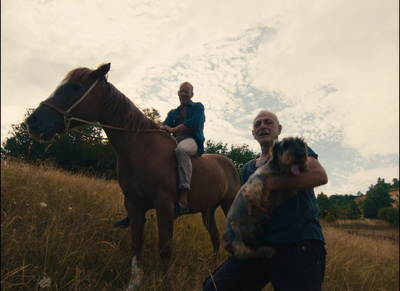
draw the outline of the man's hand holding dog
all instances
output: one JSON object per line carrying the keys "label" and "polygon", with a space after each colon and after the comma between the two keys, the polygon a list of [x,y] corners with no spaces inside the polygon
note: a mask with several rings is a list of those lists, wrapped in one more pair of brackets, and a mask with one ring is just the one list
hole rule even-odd
{"label": "man's hand holding dog", "polygon": [[299,174],[295,176],[280,176],[282,175],[269,176],[265,178],[264,187],[259,202],[248,199],[246,199],[249,203],[249,207],[248,212],[251,216],[253,212],[253,207],[257,207],[264,212],[268,211],[270,206],[269,201],[269,195],[270,191],[279,190],[292,190],[294,189],[301,190],[313,188],[318,186],[326,184],[328,181],[326,172],[315,157],[309,157],[308,170]]}

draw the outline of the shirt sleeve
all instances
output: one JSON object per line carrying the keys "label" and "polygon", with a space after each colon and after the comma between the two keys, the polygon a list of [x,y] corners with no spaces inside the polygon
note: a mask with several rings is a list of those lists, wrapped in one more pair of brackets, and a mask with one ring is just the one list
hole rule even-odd
{"label": "shirt sleeve", "polygon": [[242,177],[242,185],[244,185],[252,174],[254,173],[256,169],[255,166],[255,160],[250,160],[252,161],[247,162],[243,168]]}
{"label": "shirt sleeve", "polygon": [[171,126],[169,127],[173,127],[173,116],[174,110],[170,110],[168,113],[166,118],[163,124],[166,125]]}
{"label": "shirt sleeve", "polygon": [[201,129],[205,121],[205,109],[202,103],[196,103],[193,107],[190,116],[188,116],[186,121],[184,123],[189,129],[191,132],[195,132]]}
{"label": "shirt sleeve", "polygon": [[312,156],[316,158],[317,159],[318,159],[318,155],[309,147],[307,147],[308,151],[308,156]]}

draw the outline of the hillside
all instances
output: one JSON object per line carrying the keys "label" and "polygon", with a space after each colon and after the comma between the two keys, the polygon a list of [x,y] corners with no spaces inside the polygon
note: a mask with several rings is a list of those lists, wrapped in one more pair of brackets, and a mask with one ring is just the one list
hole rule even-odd
{"label": "hillside", "polygon": [[[113,222],[125,216],[122,193],[116,181],[109,181],[77,175],[58,170],[49,165],[34,166],[18,162],[1,161],[1,199],[2,203],[1,220],[1,290],[94,290],[125,290],[129,281],[131,257],[130,229],[114,229]],[[355,232],[361,228],[358,222],[349,221],[350,227],[337,224],[323,224],[323,229],[326,240],[327,258],[324,291],[345,290],[356,291],[399,290],[399,243],[386,238],[389,234],[398,233],[398,229],[381,229],[380,223],[368,225],[376,235],[366,235],[366,229]],[[227,252],[221,249],[218,257],[214,258],[209,236],[202,223],[200,214],[184,216],[176,220],[174,228],[173,255],[173,267],[171,272],[175,285],[174,291],[200,291],[204,280],[220,264],[228,257]],[[156,213],[152,210],[147,213],[142,264],[145,273],[140,290],[159,290],[163,279],[162,266],[158,257],[158,237]],[[224,228],[225,218],[221,211],[217,211],[217,221],[220,231]],[[272,285],[267,285],[263,291],[273,291]]]}

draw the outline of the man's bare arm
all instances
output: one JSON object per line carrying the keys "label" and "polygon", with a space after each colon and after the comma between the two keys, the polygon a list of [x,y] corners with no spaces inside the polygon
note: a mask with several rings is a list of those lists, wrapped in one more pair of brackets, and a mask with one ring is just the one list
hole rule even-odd
{"label": "man's bare arm", "polygon": [[265,212],[268,211],[268,195],[269,191],[278,190],[302,190],[309,189],[326,184],[328,180],[326,172],[315,157],[309,157],[309,169],[305,172],[300,173],[300,175],[296,176],[284,176],[280,175],[267,177],[260,203],[260,205],[254,205],[250,204],[248,209],[249,215],[252,215],[254,206],[258,207],[260,209]]}
{"label": "man's bare arm", "polygon": [[266,186],[263,190],[302,190],[309,189],[326,184],[328,181],[327,175],[324,169],[315,157],[309,157],[309,169],[305,172],[300,173],[300,175],[296,176],[279,176],[281,175],[267,177],[266,182]]}

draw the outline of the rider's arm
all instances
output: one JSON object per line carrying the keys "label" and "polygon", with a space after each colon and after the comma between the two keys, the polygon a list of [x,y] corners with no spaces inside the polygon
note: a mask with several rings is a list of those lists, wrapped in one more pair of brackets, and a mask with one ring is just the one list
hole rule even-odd
{"label": "rider's arm", "polygon": [[180,132],[184,133],[189,131],[189,129],[185,124],[181,124],[175,127],[171,127],[167,125],[162,125],[161,128],[162,129],[170,133],[173,133]]}

